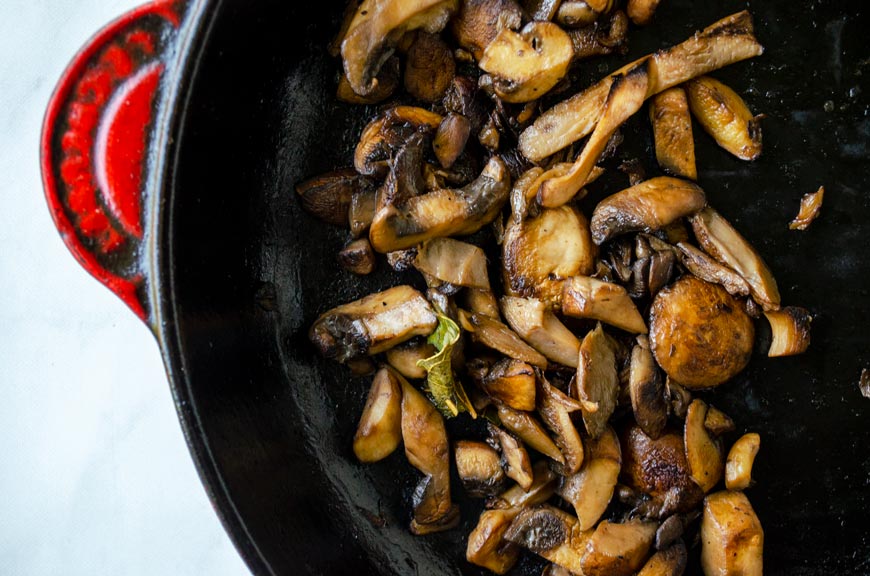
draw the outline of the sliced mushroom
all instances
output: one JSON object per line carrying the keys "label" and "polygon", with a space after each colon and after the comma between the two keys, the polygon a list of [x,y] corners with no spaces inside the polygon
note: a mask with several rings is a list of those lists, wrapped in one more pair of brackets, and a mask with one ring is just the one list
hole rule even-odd
{"label": "sliced mushroom", "polygon": [[506,321],[519,336],[534,348],[550,360],[561,365],[577,368],[580,341],[555,315],[542,301],[532,298],[524,298],[508,296],[504,296],[501,300],[502,313]]}
{"label": "sliced mushroom", "polygon": [[726,433],[731,432],[735,429],[735,425],[732,419],[726,414],[712,405],[708,405],[708,409],[704,421],[704,426],[710,434],[716,437],[720,436]]}
{"label": "sliced mushroom", "polygon": [[637,520],[631,520],[621,523],[605,520],[599,523],[587,544],[587,551],[582,560],[581,567],[583,576],[630,576],[642,567],[648,558],[656,534],[657,523]]}
{"label": "sliced mushroom", "polygon": [[490,290],[475,289],[471,288],[464,291],[462,295],[463,300],[462,304],[473,314],[478,314],[499,320],[501,317],[498,301],[494,293]]}
{"label": "sliced mushroom", "polygon": [[778,357],[802,354],[809,347],[811,340],[811,326],[813,318],[809,311],[801,307],[793,306],[788,306],[775,311],[765,311],[764,315],[769,322],[771,329],[772,341],[767,353],[768,357]]}
{"label": "sliced mushroom", "polygon": [[544,368],[547,366],[547,358],[527,343],[515,332],[499,320],[489,316],[476,313],[469,314],[464,311],[459,311],[459,317],[462,328],[468,332],[473,340],[502,353],[511,358]]}
{"label": "sliced mushroom", "polygon": [[477,78],[466,75],[456,74],[443,100],[443,105],[448,114],[453,113],[467,118],[471,125],[471,133],[476,134],[481,130],[488,117],[491,105],[488,97],[478,86]]}
{"label": "sliced mushroom", "polygon": [[748,241],[720,214],[709,206],[701,210],[690,219],[698,243],[702,249],[722,264],[736,271],[749,284],[752,296],[766,311],[779,309],[780,305],[780,295],[777,284],[768,266]]}
{"label": "sliced mushroom", "polygon": [[599,438],[590,440],[587,446],[587,453],[580,471],[565,478],[557,491],[560,496],[574,507],[581,531],[593,529],[609,505],[614,493],[621,467],[621,454],[618,437],[609,425]]}
{"label": "sliced mushroom", "polygon": [[388,363],[396,370],[406,378],[413,379],[422,379],[426,377],[426,370],[418,365],[418,361],[434,356],[437,352],[434,346],[425,340],[419,338],[415,338],[390,349],[386,351],[385,356]]}
{"label": "sliced mushroom", "polygon": [[494,498],[487,501],[487,508],[491,509],[528,508],[547,502],[555,493],[558,477],[545,460],[539,460],[533,466],[533,474],[534,478],[531,487],[527,490],[517,484],[509,488]]}
{"label": "sliced mushroom", "polygon": [[688,407],[693,399],[692,393],[683,386],[675,381],[670,376],[666,376],[665,380],[665,384],[670,404],[671,413],[678,418],[685,419]]}
{"label": "sliced mushroom", "polygon": [[483,510],[477,524],[468,537],[466,548],[466,560],[471,563],[480,566],[500,575],[507,573],[517,562],[521,549],[517,544],[504,539],[504,535],[517,515],[521,512],[521,508]]}
{"label": "sliced mushroom", "polygon": [[799,212],[795,218],[789,224],[789,229],[794,230],[806,230],[810,225],[817,218],[820,213],[823,201],[825,191],[824,186],[820,186],[816,192],[805,194],[801,200]]}
{"label": "sliced mushroom", "polygon": [[[569,29],[568,33],[572,40],[574,48],[574,63],[595,57],[612,54],[625,54],[628,49],[629,18],[623,10],[616,10],[611,13],[598,18],[595,22],[577,29]],[[582,9],[583,0],[575,0],[569,5],[580,8],[568,16],[561,10],[559,15],[563,18],[583,20],[584,16]]]}
{"label": "sliced mushroom", "polygon": [[[680,44],[667,49],[659,51],[650,56],[654,81],[647,91],[649,96],[678,85],[693,77],[709,73],[717,69],[762,54],[763,48],[754,36],[751,14],[744,10],[717,21]],[[561,101],[540,115],[532,125],[523,130],[519,138],[519,147],[524,156],[533,162],[539,162],[591,133],[600,120],[615,75],[636,65],[636,61],[609,75],[588,89],[566,100]]]}
{"label": "sliced mushroom", "polygon": [[582,574],[582,561],[592,531],[581,531],[577,519],[570,514],[550,505],[545,504],[532,508],[526,508],[516,517],[505,534],[505,538],[556,564],[569,570],[573,573]]}
{"label": "sliced mushroom", "polygon": [[341,52],[345,74],[353,90],[359,94],[364,95],[371,93],[378,85],[376,77],[382,65],[392,54],[396,45],[405,33],[412,30],[421,29],[433,34],[440,32],[447,24],[450,18],[456,12],[458,0],[364,0],[359,6],[354,17],[351,21],[341,43]]}
{"label": "sliced mushroom", "polygon": [[433,238],[423,243],[418,248],[414,264],[417,269],[441,281],[457,286],[468,287],[486,290],[490,289],[487,266],[487,259],[484,252],[479,246],[451,238]]}
{"label": "sliced mushroom", "polygon": [[685,528],[683,520],[679,514],[674,514],[663,520],[656,531],[655,546],[656,550],[664,550],[668,548],[682,536]]}
{"label": "sliced mushroom", "polygon": [[501,464],[501,458],[496,450],[484,442],[465,440],[460,440],[454,443],[454,457],[458,476],[466,493],[472,497],[486,497],[493,496],[501,490],[505,480],[505,474]]}
{"label": "sliced mushroom", "polygon": [[636,343],[632,350],[630,367],[629,390],[633,413],[636,421],[646,435],[653,439],[659,438],[668,421],[669,407],[666,397],[665,384],[651,351],[649,341],[646,336],[641,335],[637,337]]}
{"label": "sliced mushroom", "polygon": [[[674,176],[691,180],[697,180],[697,171],[695,159],[695,147],[692,129],[692,120],[685,91],[680,85],[659,93],[650,100],[649,109],[657,162],[665,172]],[[659,0],[652,0],[653,4],[658,4]],[[634,4],[643,4],[643,0]]]}
{"label": "sliced mushroom", "polygon": [[593,241],[599,245],[619,235],[639,231],[649,232],[660,229],[682,218],[696,213],[706,205],[706,196],[700,187],[689,181],[671,177],[663,176],[653,178],[609,196],[596,205],[591,220],[591,230]]}
{"label": "sliced mushroom", "polygon": [[725,485],[727,490],[743,490],[749,487],[753,482],[752,473],[753,464],[760,447],[760,436],[756,433],[746,433],[735,441],[728,453],[725,468]]}
{"label": "sliced mushroom", "polygon": [[420,107],[399,105],[390,107],[380,113],[366,125],[362,132],[354,153],[354,166],[359,174],[381,178],[388,174],[390,167],[390,161],[399,149],[405,145],[409,136],[415,132],[434,133],[442,121],[441,115]]}
{"label": "sliced mushroom", "polygon": [[375,373],[353,442],[353,452],[361,462],[370,463],[380,461],[394,452],[402,441],[401,414],[402,392],[401,385],[389,368],[382,367]]}
{"label": "sliced mushroom", "polygon": [[444,420],[432,402],[401,376],[396,374],[402,389],[401,420],[402,437],[408,462],[423,474],[424,478],[415,495],[414,517],[411,524],[411,530],[415,535],[449,527],[453,516],[457,515],[458,509],[452,502],[450,484],[450,448]]}
{"label": "sliced mushroom", "polygon": [[695,389],[714,387],[725,382],[743,370],[750,360],[754,344],[755,330],[753,322],[738,301],[719,285],[706,282],[687,274],[659,292],[653,300],[650,315],[650,340],[652,350],[658,363],[668,375],[684,386]]}
{"label": "sliced mushroom", "polygon": [[750,502],[743,492],[726,490],[710,494],[705,498],[703,515],[701,525],[701,564],[705,575],[715,575],[740,574],[747,576],[761,576],[763,572],[763,559],[764,533],[760,522]]}
{"label": "sliced mushroom", "polygon": [[521,5],[530,20],[545,21],[552,21],[558,9],[561,4],[561,0],[522,0]]}
{"label": "sliced mushroom", "polygon": [[502,426],[518,437],[528,446],[560,464],[564,464],[565,460],[562,454],[544,427],[531,412],[517,410],[503,403],[497,403],[497,414]]}
{"label": "sliced mushroom", "polygon": [[376,266],[376,256],[367,238],[360,238],[351,242],[338,253],[338,260],[340,265],[345,269],[357,275],[367,275],[373,272]]}
{"label": "sliced mushroom", "polygon": [[487,46],[495,39],[502,30],[518,30],[522,24],[522,10],[515,0],[462,0],[458,13],[451,19],[450,30],[459,46],[471,53],[476,61],[481,59]]}
{"label": "sliced mushroom", "polygon": [[559,208],[542,210],[538,216],[517,222],[513,219],[509,221],[502,246],[502,261],[505,291],[512,296],[539,298],[556,311],[561,308],[562,284],[566,278],[580,274],[592,274],[596,250],[591,238],[588,220],[577,208],[567,205]]}
{"label": "sliced mushroom", "polygon": [[724,469],[724,458],[721,443],[718,439],[711,436],[704,424],[708,408],[707,404],[696,397],[689,406],[684,425],[684,439],[686,454],[690,475],[705,493],[709,492],[718,484],[722,477]]}
{"label": "sliced mushroom", "polygon": [[717,144],[738,158],[749,161],[757,159],[762,151],[761,116],[753,115],[742,98],[732,89],[720,81],[709,76],[698,76],[685,84],[690,110],[701,126],[715,140]]}
{"label": "sliced mushroom", "polygon": [[503,359],[495,363],[482,383],[483,390],[489,395],[500,402],[516,410],[525,411],[534,411],[535,405],[536,376],[532,366],[524,362],[513,359]]}
{"label": "sliced mushroom", "polygon": [[437,190],[411,198],[399,206],[391,205],[379,210],[375,215],[369,234],[370,241],[377,252],[388,252],[412,247],[430,238],[472,234],[491,222],[499,213],[507,200],[510,188],[510,176],[503,162],[495,155],[488,162],[480,175],[475,181],[463,188]]}
{"label": "sliced mushroom", "polygon": [[538,382],[539,386],[537,394],[538,412],[546,425],[555,435],[555,442],[564,458],[563,473],[567,475],[577,473],[582,465],[585,451],[582,439],[573,422],[571,415],[582,408],[581,404],[548,382],[543,376],[539,374]]}
{"label": "sliced mushroom", "polygon": [[394,94],[399,85],[401,77],[399,57],[393,55],[385,62],[378,73],[376,87],[366,95],[362,95],[355,92],[347,78],[346,74],[342,73],[339,79],[335,97],[340,101],[358,105],[373,105],[384,101]]}
{"label": "sliced mushroom", "polygon": [[628,0],[626,8],[629,17],[633,23],[639,26],[646,26],[652,21],[654,14],[661,0]]}
{"label": "sliced mushroom", "polygon": [[448,113],[439,126],[434,136],[433,147],[436,157],[443,168],[450,169],[465,149],[471,132],[471,122],[464,116],[454,113]]}
{"label": "sliced mushroom", "polygon": [[313,177],[297,184],[295,188],[304,210],[321,220],[335,226],[347,227],[349,223],[348,214],[354,197],[374,190],[375,182],[372,178],[358,173],[354,168],[342,168]]}
{"label": "sliced mushroom", "polygon": [[625,289],[620,285],[603,281],[587,276],[577,276],[567,279],[563,287],[562,312],[568,316],[598,320],[629,332],[644,334],[648,331],[646,325],[635,304]]}
{"label": "sliced mushroom", "polygon": [[455,72],[455,63],[451,49],[440,36],[422,30],[415,33],[414,39],[405,57],[405,67],[403,77],[405,90],[413,97],[424,102],[433,103],[439,101],[445,94],[453,79]]}
{"label": "sliced mushroom", "polygon": [[348,212],[348,216],[351,234],[355,238],[359,238],[365,234],[368,230],[374,217],[376,202],[376,193],[374,189],[370,189],[353,195]]}
{"label": "sliced mushroom", "polygon": [[656,552],[649,559],[643,567],[637,574],[637,576],[682,576],[686,569],[688,562],[688,552],[685,543],[681,540],[677,540],[674,544],[667,548]]}
{"label": "sliced mushroom", "polygon": [[530,458],[528,453],[521,441],[517,438],[494,424],[488,422],[488,430],[492,439],[500,448],[505,475],[512,479],[525,490],[530,490],[534,479],[534,475]]}
{"label": "sliced mushroom", "polygon": [[680,261],[687,270],[704,281],[721,285],[732,295],[738,297],[750,295],[750,286],[737,272],[719,263],[714,259],[688,242],[678,242],[676,245],[679,251]]}
{"label": "sliced mushroom", "polygon": [[551,22],[533,21],[528,23],[518,32],[505,28],[486,46],[479,60],[479,67],[492,76],[494,91],[504,102],[519,103],[535,100],[545,95],[566,75],[573,56],[573,47],[570,37],[557,25]]}
{"label": "sliced mushroom", "polygon": [[586,430],[591,438],[597,438],[608,428],[608,422],[616,407],[619,390],[619,383],[614,350],[600,323],[585,336],[580,347],[576,381],[578,394],[582,407],[582,415]]}
{"label": "sliced mushroom", "polygon": [[600,15],[584,0],[562,0],[559,4],[553,19],[560,25],[569,28],[574,28],[593,25]]}
{"label": "sliced mushroom", "polygon": [[309,337],[323,356],[343,362],[355,357],[378,354],[416,336],[430,334],[438,324],[436,314],[426,298],[414,288],[408,285],[399,285],[332,309],[320,315],[309,330]]}

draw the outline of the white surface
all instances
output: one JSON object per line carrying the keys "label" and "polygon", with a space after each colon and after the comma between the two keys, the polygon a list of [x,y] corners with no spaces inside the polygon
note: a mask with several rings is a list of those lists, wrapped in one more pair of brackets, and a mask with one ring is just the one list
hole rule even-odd
{"label": "white surface", "polygon": [[101,26],[138,4],[138,0],[0,0],[0,391],[0,575],[250,576],[213,510],[190,458],[175,411],[157,344],[150,333],[119,300],[75,263],[54,228],[43,198],[38,161],[39,135],[43,113],[54,84],[76,50]]}

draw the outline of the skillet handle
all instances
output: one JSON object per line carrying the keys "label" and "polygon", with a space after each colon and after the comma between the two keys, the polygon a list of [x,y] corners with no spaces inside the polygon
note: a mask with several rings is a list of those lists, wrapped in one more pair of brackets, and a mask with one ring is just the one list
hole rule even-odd
{"label": "skillet handle", "polygon": [[73,58],[58,81],[44,115],[41,143],[41,166],[44,192],[53,221],[65,244],[82,267],[116,294],[140,319],[150,324],[153,319],[148,293],[149,275],[149,233],[147,204],[149,193],[150,150],[156,139],[156,122],[161,96],[161,83],[185,10],[186,0],[156,0],[135,9],[112,22],[93,35]]}

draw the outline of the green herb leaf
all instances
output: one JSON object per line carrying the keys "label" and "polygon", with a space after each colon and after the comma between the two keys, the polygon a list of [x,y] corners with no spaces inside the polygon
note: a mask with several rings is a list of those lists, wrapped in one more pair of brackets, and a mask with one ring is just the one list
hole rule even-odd
{"label": "green herb leaf", "polygon": [[455,417],[461,412],[467,412],[475,419],[477,414],[462,385],[455,377],[451,360],[453,350],[460,337],[460,327],[451,319],[436,308],[439,323],[435,330],[428,338],[428,342],[439,351],[430,358],[419,360],[416,364],[427,371],[427,386],[429,394],[438,410],[447,418]]}

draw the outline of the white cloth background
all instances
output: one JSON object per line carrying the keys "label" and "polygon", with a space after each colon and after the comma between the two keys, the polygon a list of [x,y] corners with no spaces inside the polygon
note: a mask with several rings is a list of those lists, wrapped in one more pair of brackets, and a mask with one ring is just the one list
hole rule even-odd
{"label": "white cloth background", "polygon": [[105,576],[237,576],[250,575],[210,505],[190,457],[178,422],[157,344],[145,327],[119,300],[75,263],[55,230],[43,197],[39,168],[39,135],[44,109],[57,79],[72,56],[97,29],[141,2],[137,0],[0,0],[0,495],[0,574],[7,576]]}

